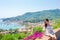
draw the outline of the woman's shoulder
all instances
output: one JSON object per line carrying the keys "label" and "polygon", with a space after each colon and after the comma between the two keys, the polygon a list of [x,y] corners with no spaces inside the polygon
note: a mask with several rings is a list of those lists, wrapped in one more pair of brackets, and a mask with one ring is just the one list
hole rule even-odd
{"label": "woman's shoulder", "polygon": [[52,24],[49,24],[49,26],[52,26]]}

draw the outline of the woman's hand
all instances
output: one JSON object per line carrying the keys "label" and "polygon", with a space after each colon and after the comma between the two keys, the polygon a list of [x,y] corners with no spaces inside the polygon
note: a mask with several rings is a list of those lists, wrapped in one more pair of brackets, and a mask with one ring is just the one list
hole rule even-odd
{"label": "woman's hand", "polygon": [[53,38],[51,39],[53,40],[57,40],[56,35],[55,37],[55,33],[54,35],[50,34],[48,35]]}

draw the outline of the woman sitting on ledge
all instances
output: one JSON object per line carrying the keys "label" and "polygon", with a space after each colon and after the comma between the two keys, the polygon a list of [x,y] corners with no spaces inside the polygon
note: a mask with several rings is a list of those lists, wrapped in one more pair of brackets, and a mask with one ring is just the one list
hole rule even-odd
{"label": "woman sitting on ledge", "polygon": [[56,40],[56,38],[55,34],[52,29],[52,27],[49,23],[49,20],[47,19],[45,19],[44,24],[45,24],[44,27],[43,26],[45,36],[47,36],[51,38],[51,40]]}

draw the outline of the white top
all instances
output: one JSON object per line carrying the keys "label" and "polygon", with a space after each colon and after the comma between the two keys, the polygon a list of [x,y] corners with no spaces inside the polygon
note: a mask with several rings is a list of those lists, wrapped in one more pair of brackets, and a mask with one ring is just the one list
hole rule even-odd
{"label": "white top", "polygon": [[54,35],[54,33],[51,26],[47,26],[45,29],[45,35],[49,35],[50,34]]}

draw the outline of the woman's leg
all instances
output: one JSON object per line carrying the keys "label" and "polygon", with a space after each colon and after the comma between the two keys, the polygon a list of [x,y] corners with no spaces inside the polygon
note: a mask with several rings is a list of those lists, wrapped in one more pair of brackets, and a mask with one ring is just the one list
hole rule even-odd
{"label": "woman's leg", "polygon": [[51,34],[50,33],[50,37],[53,39],[51,40],[57,40],[56,36]]}
{"label": "woman's leg", "polygon": [[58,40],[54,37],[52,37],[52,40]]}

